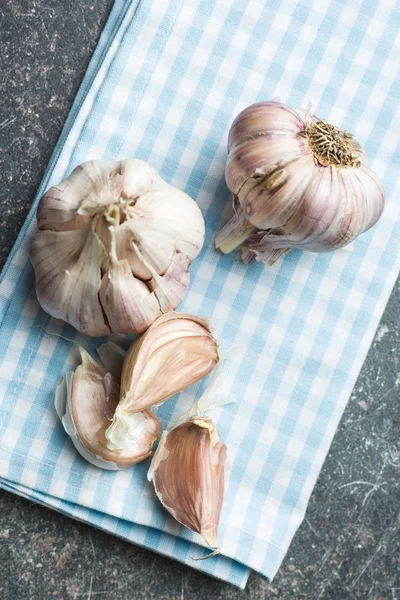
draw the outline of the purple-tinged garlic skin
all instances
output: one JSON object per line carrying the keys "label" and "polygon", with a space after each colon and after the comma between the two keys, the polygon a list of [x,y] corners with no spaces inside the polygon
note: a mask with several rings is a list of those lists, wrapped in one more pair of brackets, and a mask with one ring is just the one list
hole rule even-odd
{"label": "purple-tinged garlic skin", "polygon": [[79,331],[92,336],[100,336],[112,333],[142,333],[162,314],[176,308],[184,298],[189,284],[189,266],[202,248],[205,233],[203,217],[198,206],[188,195],[166,183],[151,166],[141,160],[129,159],[116,162],[93,160],[78,166],[67,179],[47,191],[40,201],[37,213],[38,228],[32,244],[31,257],[36,277],[36,290],[39,302],[50,315],[67,321]]}
{"label": "purple-tinged garlic skin", "polygon": [[122,370],[121,383],[121,395],[119,408],[129,413],[145,410],[157,405],[205,377],[212,371],[219,361],[218,343],[212,334],[210,322],[204,318],[193,315],[171,311],[157,319],[147,331],[133,342],[127,353]]}
{"label": "purple-tinged garlic skin", "polygon": [[161,431],[161,423],[157,416],[149,409],[135,414],[135,421],[130,422],[129,441],[123,448],[108,447],[106,433],[119,401],[120,387],[120,375],[111,373],[101,364],[95,361],[83,348],[79,347],[82,362],[73,373],[68,372],[57,389],[55,403],[57,412],[66,432],[80,454],[89,462],[100,469],[115,470],[131,466],[148,458],[152,453],[152,448]]}
{"label": "purple-tinged garlic skin", "polygon": [[216,236],[215,245],[225,254],[241,247],[243,260],[248,263],[254,258],[271,264],[276,257],[295,247],[314,252],[331,251],[345,246],[376,223],[384,208],[384,188],[378,176],[367,166],[366,157],[361,147],[351,135],[310,115],[303,119],[290,106],[274,101],[256,103],[243,111],[233,121],[228,140],[228,156],[225,174],[228,187],[232,193],[235,214]]}
{"label": "purple-tinged garlic skin", "polygon": [[224,467],[227,455],[226,446],[220,440],[219,435],[210,419],[203,417],[193,417],[163,434],[149,470],[148,478],[153,481],[156,493],[164,507],[177,521],[201,535],[208,546],[214,549],[218,548],[217,534],[224,493],[225,478]]}
{"label": "purple-tinged garlic skin", "polygon": [[184,313],[171,311],[156,320],[147,331],[135,340],[128,351],[124,361],[122,370],[120,399],[106,434],[109,445],[122,448],[126,428],[138,412],[147,411],[195,383],[209,374],[217,364],[219,360],[217,341],[212,334],[210,324],[207,319]]}

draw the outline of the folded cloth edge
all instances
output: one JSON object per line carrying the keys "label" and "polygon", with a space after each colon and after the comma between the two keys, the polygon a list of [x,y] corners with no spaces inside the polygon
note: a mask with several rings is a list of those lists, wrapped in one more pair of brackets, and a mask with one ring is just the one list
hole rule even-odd
{"label": "folded cloth edge", "polygon": [[[125,541],[149,551],[168,558],[185,565],[198,570],[197,564],[190,565],[181,562],[179,557],[172,556],[168,548],[164,550],[155,545],[151,545],[151,541],[142,542],[141,539],[145,531],[153,531],[174,542],[175,536],[166,532],[160,532],[151,527],[125,521],[95,510],[65,501],[50,495],[44,494],[23,485],[12,483],[5,479],[0,477],[0,487],[9,492],[53,510],[61,514],[105,532]],[[202,570],[201,572],[219,581],[226,582],[244,590],[251,570],[241,562],[220,555],[219,560],[225,560],[235,564],[235,570],[227,568],[226,573],[221,572],[217,574]],[[187,554],[195,556],[199,548],[196,544],[179,538],[189,550]],[[127,530],[131,531],[129,537],[125,534]]]}
{"label": "folded cloth edge", "polygon": [[[103,57],[107,52],[119,28],[120,23],[132,2],[132,0],[116,0],[115,1],[99,39],[82,81],[80,85],[50,159],[30,209],[22,227],[4,265],[0,273],[0,286],[5,277],[6,273],[10,266],[16,253],[25,237],[26,232],[36,214],[37,205],[47,186],[55,166],[63,148],[66,139],[73,126],[80,109],[89,91],[98,71],[102,64]],[[0,304],[0,326],[11,299],[11,293],[9,299],[2,307]],[[133,0],[137,5],[141,0]],[[19,282],[15,281],[15,288]]]}
{"label": "folded cloth edge", "polygon": [[[64,145],[95,78],[122,22],[128,9],[134,5],[134,11],[140,3],[140,0],[115,0],[101,33],[94,51],[51,156],[31,206],[15,242],[0,273],[0,287],[12,262],[26,235],[28,229],[36,215],[36,210],[40,199],[47,187]],[[158,550],[147,542],[143,543],[133,541],[109,528],[97,525],[88,517],[79,517],[61,506],[72,504],[58,498],[44,494],[35,490],[8,480],[0,476],[0,488],[40,504],[72,518],[102,530],[124,540],[176,561],[181,562],[170,553]],[[236,569],[242,570],[241,577],[232,569],[228,572],[226,577],[219,577],[202,569],[201,572],[221,581],[225,581],[242,589],[245,588],[251,569],[239,561],[228,557],[220,556],[218,560],[225,559],[236,565]],[[11,302],[12,290],[3,303],[0,295],[0,326]],[[202,547],[180,537],[179,541],[198,549]],[[76,504],[75,510],[80,509],[90,514],[96,511]],[[131,523],[132,527],[152,530],[153,527]],[[14,283],[14,288],[18,286],[19,281],[24,275],[26,269],[22,269],[19,277]],[[182,562],[198,571],[200,563],[189,564]],[[176,537],[165,532],[159,532],[164,536]],[[115,517],[104,515],[111,519],[120,520]],[[7,448],[0,448],[8,452]]]}

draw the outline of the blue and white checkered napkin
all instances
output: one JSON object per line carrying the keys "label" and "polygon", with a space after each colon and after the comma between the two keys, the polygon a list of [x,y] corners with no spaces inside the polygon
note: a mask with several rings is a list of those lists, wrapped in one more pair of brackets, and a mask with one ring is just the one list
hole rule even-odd
{"label": "blue and white checkered napkin", "polygon": [[[309,497],[400,268],[399,171],[399,119],[400,8],[396,1],[284,0],[278,3],[261,0],[129,0],[116,3],[38,195],[63,178],[80,162],[95,158],[116,159],[136,156],[151,163],[167,181],[184,190],[198,201],[206,220],[207,236],[203,252],[193,265],[190,291],[180,309],[211,318],[223,346],[244,345],[248,348],[229,375],[238,402],[217,411],[216,424],[229,450],[232,469],[220,525],[221,556],[195,563],[189,557],[202,554],[197,537],[168,517],[145,482],[147,463],[121,472],[103,472],[85,463],[77,454],[58,421],[53,406],[53,392],[63,372],[76,364],[76,353],[67,341],[48,335],[35,324],[72,338],[72,329],[46,316],[38,307],[28,252],[35,225],[33,208],[3,273],[1,282],[0,377],[0,485],[225,580],[244,587],[251,568],[271,578],[275,574],[304,515]],[[352,132],[365,147],[373,169],[383,177],[388,198],[387,207],[378,225],[355,242],[353,250],[317,255],[293,251],[271,271],[257,263],[246,266],[213,250],[212,236],[222,222],[229,195],[224,182],[227,134],[234,116],[250,102],[277,97],[294,106],[307,106],[310,99],[314,113]],[[200,384],[161,407],[164,424],[184,410],[201,390]],[[77,335],[80,343],[93,350],[94,342]]]}

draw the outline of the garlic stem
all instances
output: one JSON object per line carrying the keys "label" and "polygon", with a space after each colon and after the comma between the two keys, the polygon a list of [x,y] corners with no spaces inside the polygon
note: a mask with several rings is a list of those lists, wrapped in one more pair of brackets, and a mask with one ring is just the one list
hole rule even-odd
{"label": "garlic stem", "polygon": [[[249,228],[249,230],[242,230],[228,238],[225,242],[218,241],[222,238],[216,238],[216,246],[219,250],[225,254],[228,254],[238,249],[248,238],[251,235],[256,231],[256,228]],[[224,232],[223,228],[220,233]]]}
{"label": "garlic stem", "polygon": [[248,222],[240,206],[236,209],[234,214],[228,222],[215,236],[215,246],[225,254],[227,254],[239,248],[252,234],[256,232],[256,228]]}

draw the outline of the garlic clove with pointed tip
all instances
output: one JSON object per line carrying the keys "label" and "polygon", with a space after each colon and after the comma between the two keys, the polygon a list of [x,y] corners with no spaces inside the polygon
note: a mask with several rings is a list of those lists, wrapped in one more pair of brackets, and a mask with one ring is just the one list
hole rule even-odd
{"label": "garlic clove with pointed tip", "polygon": [[218,432],[211,419],[205,416],[210,411],[235,401],[234,397],[230,394],[230,385],[225,373],[225,364],[233,349],[222,357],[212,374],[208,385],[200,398],[169,427],[164,431],[157,450],[152,460],[148,474],[148,479],[153,482],[157,496],[165,508],[177,521],[201,535],[206,543],[215,550],[210,555],[193,560],[203,560],[219,553],[217,538],[219,521],[224,495],[224,489],[228,475],[227,452],[226,446],[221,442]]}
{"label": "garlic clove with pointed tip", "polygon": [[148,479],[153,482],[156,494],[166,510],[180,523],[201,535],[207,545],[214,549],[218,549],[218,526],[224,495],[224,469],[227,453],[226,447],[220,440],[219,435],[211,420],[204,417],[193,417],[163,434],[149,470]]}
{"label": "garlic clove with pointed tip", "polygon": [[146,410],[161,403],[206,376],[218,364],[218,343],[211,333],[209,320],[183,313],[169,312],[155,321],[148,331],[134,342],[127,353],[122,370],[120,399],[111,424],[107,432],[108,447],[123,446],[124,432],[131,417],[137,412]]}
{"label": "garlic clove with pointed tip", "polygon": [[93,359],[83,348],[79,347],[82,362],[73,373],[69,372],[57,388],[55,402],[57,412],[67,433],[78,451],[88,462],[100,468],[112,470],[119,469],[141,462],[151,455],[153,444],[160,434],[161,424],[155,414],[150,411],[137,412],[130,420],[129,426],[125,432],[125,442],[122,448],[111,448],[107,445],[106,432],[118,404],[120,389],[119,377],[111,373]]}
{"label": "garlic clove with pointed tip", "polygon": [[90,335],[107,335],[110,331],[104,320],[103,311],[97,294],[93,294],[93,290],[98,290],[101,285],[101,266],[105,256],[103,247],[92,225],[90,224],[81,229],[75,229],[56,232],[48,230],[39,232],[34,239],[32,245],[32,259],[34,264],[36,277],[36,290],[41,306],[54,317],[65,320],[79,330],[84,331]]}
{"label": "garlic clove with pointed tip", "polygon": [[127,260],[111,259],[107,273],[104,275],[99,294],[99,298],[107,318],[107,324],[111,331],[122,331],[131,330],[144,331],[148,325],[158,318],[161,314],[160,306],[155,293],[151,293],[146,283],[136,277],[132,277],[132,271]]}
{"label": "garlic clove with pointed tip", "polygon": [[211,332],[209,320],[185,313],[177,313],[171,311],[161,317],[136,341],[132,345],[127,354],[122,371],[121,386],[121,398],[119,406],[128,412],[134,412],[148,408],[163,401],[204,377],[214,368],[218,361],[218,344]]}

